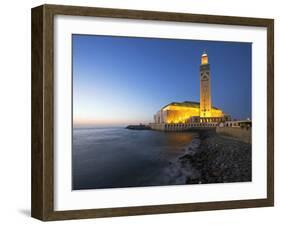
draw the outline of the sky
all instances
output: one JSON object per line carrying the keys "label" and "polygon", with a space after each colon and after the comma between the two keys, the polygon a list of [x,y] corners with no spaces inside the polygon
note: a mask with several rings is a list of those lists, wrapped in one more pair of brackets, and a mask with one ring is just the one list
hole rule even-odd
{"label": "sky", "polygon": [[164,106],[171,102],[194,101],[199,102],[200,94],[199,72],[201,56],[204,50],[207,52],[210,64],[211,76],[212,105],[221,109],[226,113],[231,115],[233,119],[242,119],[251,118],[251,77],[252,47],[251,43],[211,41],[129,37],[86,35],[72,34],[73,104],[73,119],[74,125],[121,125],[153,122],[153,115]]}

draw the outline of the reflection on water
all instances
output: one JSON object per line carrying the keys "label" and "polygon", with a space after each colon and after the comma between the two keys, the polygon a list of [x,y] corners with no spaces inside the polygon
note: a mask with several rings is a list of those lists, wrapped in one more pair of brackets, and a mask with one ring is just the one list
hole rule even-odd
{"label": "reflection on water", "polygon": [[193,137],[189,134],[191,133],[186,133],[178,132],[180,133],[175,132],[171,132],[171,133],[166,134],[167,145],[172,146],[176,146],[174,147],[181,146],[186,145],[186,144],[191,142],[192,138]]}
{"label": "reflection on water", "polygon": [[169,133],[147,130],[141,131],[129,130],[122,128],[101,128],[97,129],[73,129],[72,169],[73,189],[113,188],[122,187],[162,185],[174,184],[169,180],[164,179],[169,176],[165,170],[171,161],[182,154],[186,145],[190,143],[194,134],[190,133]]}

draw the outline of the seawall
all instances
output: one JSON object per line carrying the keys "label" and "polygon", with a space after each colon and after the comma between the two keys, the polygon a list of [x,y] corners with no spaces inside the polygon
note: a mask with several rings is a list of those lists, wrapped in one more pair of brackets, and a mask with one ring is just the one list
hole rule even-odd
{"label": "seawall", "polygon": [[252,141],[251,136],[252,135],[251,128],[243,127],[245,128],[237,127],[216,127],[216,131],[217,133],[222,135],[229,136],[236,138],[246,143],[250,143],[250,145]]}
{"label": "seawall", "polygon": [[218,123],[214,122],[212,123],[176,123],[172,124],[162,123],[150,123],[149,126],[150,126],[152,130],[165,131],[170,132],[174,131],[177,132],[191,130],[204,130],[215,129]]}

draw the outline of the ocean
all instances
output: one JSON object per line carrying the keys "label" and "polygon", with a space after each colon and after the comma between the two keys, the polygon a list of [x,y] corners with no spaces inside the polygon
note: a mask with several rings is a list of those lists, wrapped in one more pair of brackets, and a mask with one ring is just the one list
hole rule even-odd
{"label": "ocean", "polygon": [[127,187],[135,187],[169,185],[180,184],[185,184],[185,176],[187,168],[182,169],[177,163],[177,159],[184,154],[187,146],[189,145],[196,134],[191,132],[164,132],[149,130],[130,130],[119,127],[112,128],[73,128],[73,134],[72,157],[72,190],[87,189],[120,188]]}

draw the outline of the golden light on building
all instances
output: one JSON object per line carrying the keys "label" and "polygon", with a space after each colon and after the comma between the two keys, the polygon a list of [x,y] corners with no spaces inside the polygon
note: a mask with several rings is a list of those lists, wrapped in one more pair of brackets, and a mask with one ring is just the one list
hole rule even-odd
{"label": "golden light on building", "polygon": [[210,70],[210,66],[208,63],[208,57],[206,52],[204,52],[201,57],[200,74],[200,117],[212,117],[212,113],[211,94],[211,89]]}
{"label": "golden light on building", "polygon": [[[184,101],[186,102],[174,102],[169,104],[164,107],[155,115],[155,119],[154,119],[156,123],[169,123],[167,124],[174,123],[188,123],[190,118],[193,117],[200,117],[200,103],[196,102]],[[212,116],[210,117],[223,117],[224,115],[223,111],[215,107],[212,107]]]}
{"label": "golden light on building", "polygon": [[187,101],[183,102],[174,102],[169,104],[165,106],[157,112],[154,116],[154,122],[157,124],[175,124],[192,123],[211,122],[209,123],[215,122],[219,122],[230,118],[230,116],[225,114],[221,109],[212,106],[211,99],[211,89],[210,70],[210,66],[208,62],[208,56],[206,52],[204,52],[201,57],[200,72],[200,102]]}
{"label": "golden light on building", "polygon": [[208,57],[206,53],[207,52],[204,52],[201,57],[201,65],[208,64]]}

